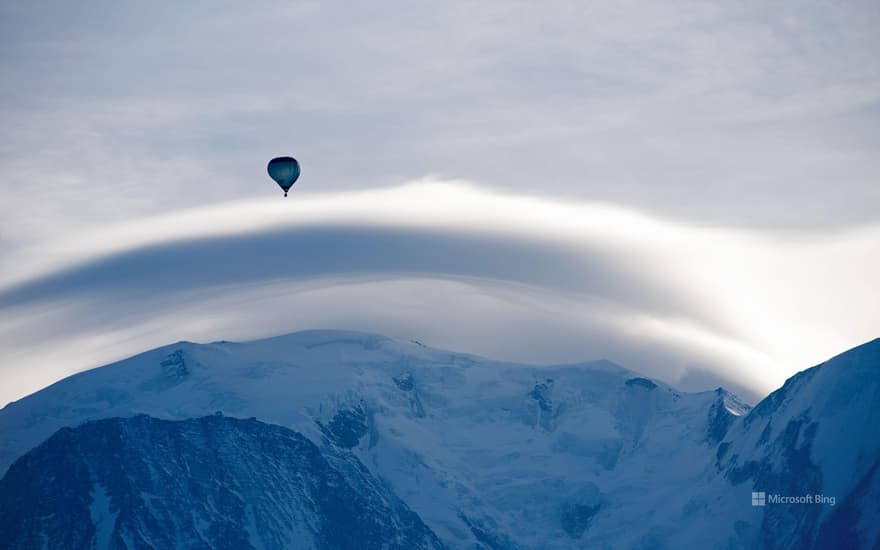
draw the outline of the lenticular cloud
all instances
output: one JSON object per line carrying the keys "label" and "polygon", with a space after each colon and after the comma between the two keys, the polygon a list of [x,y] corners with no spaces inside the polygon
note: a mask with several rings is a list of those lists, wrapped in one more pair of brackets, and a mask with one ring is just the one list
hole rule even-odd
{"label": "lenticular cloud", "polygon": [[559,202],[541,198],[496,193],[464,182],[422,181],[399,187],[272,200],[236,202],[139,220],[94,234],[75,235],[19,257],[18,268],[0,285],[0,343],[4,400],[14,399],[71,373],[175,340],[245,339],[322,326],[378,332],[505,359],[545,363],[573,362],[604,357],[690,390],[725,385],[754,398],[777,386],[793,369],[819,360],[856,340],[870,338],[868,318],[880,316],[872,302],[844,308],[843,293],[870,292],[868,281],[880,277],[880,266],[866,251],[877,241],[880,229],[869,228],[816,242],[794,235],[763,234],[733,229],[697,227],[606,204]]}

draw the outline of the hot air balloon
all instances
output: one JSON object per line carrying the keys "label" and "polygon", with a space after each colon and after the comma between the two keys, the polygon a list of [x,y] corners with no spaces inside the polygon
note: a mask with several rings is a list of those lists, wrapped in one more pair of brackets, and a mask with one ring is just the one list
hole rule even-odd
{"label": "hot air balloon", "polygon": [[267,170],[270,177],[283,189],[285,198],[289,190],[300,175],[300,166],[297,160],[291,157],[278,157],[272,159],[268,164]]}

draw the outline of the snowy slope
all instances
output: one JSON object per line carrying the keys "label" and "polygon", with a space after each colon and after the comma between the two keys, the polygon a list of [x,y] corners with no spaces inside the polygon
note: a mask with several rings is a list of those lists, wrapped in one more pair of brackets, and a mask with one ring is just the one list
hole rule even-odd
{"label": "snowy slope", "polygon": [[[854,524],[828,507],[816,506],[817,521],[833,520],[868,540],[877,508],[866,504],[878,491],[877,446],[863,441],[871,428],[863,422],[878,415],[877,387],[849,380],[864,377],[876,381],[878,340],[810,371],[823,373],[814,384],[788,381],[785,399],[770,396],[753,410],[723,390],[693,394],[683,393],[605,361],[548,368],[502,363],[366,334],[329,331],[310,331],[251,343],[175,344],[69,378],[0,410],[0,470],[64,426],[74,426],[88,420],[144,414],[166,419],[195,418],[220,411],[229,416],[250,417],[296,430],[323,449],[350,450],[377,478],[381,478],[449,546],[459,548],[683,547],[774,546],[764,538],[781,508],[752,508],[751,490],[782,490],[783,477],[760,477],[749,463],[769,464],[773,456],[779,469],[798,459],[797,444],[776,434],[760,444],[766,417],[780,430],[810,409],[814,423],[830,426],[815,431],[815,463],[826,491],[836,491],[840,504],[851,494],[850,507],[863,511],[864,522]],[[851,355],[859,357],[856,368],[834,366]],[[795,520],[781,523],[789,535],[802,532]],[[818,527],[801,541],[811,546],[819,535]],[[779,488],[755,488],[762,483],[780,483]],[[835,390],[823,397],[821,388]]]}
{"label": "snowy slope", "polygon": [[[817,543],[819,547],[880,547],[880,499],[868,497],[880,493],[880,343],[878,339],[836,357],[817,367],[800,372],[756,406],[754,410],[729,432],[724,442],[719,446],[718,463],[726,478],[738,486],[754,486],[757,490],[799,495],[820,495],[836,498],[835,506],[776,506],[768,508],[760,527],[762,543],[766,548],[806,547]],[[792,533],[786,537],[780,536],[779,531]]]}

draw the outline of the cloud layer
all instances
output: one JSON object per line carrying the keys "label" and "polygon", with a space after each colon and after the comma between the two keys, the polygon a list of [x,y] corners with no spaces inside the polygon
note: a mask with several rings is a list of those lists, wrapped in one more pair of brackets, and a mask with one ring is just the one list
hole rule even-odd
{"label": "cloud layer", "polygon": [[880,237],[880,226],[818,238],[808,234],[758,233],[681,223],[606,204],[565,202],[494,192],[467,183],[430,180],[370,191],[231,203],[145,219],[56,242],[52,258],[19,256],[20,278],[0,286],[0,360],[5,400],[14,399],[70,373],[175,340],[245,339],[308,328],[327,327],[366,330],[505,359],[543,363],[579,361],[605,357],[687,389],[707,389],[722,383],[755,398],[774,388],[792,373],[873,336],[870,320],[880,317],[877,301],[853,301],[852,296],[870,296],[880,273],[880,261],[869,253]]}

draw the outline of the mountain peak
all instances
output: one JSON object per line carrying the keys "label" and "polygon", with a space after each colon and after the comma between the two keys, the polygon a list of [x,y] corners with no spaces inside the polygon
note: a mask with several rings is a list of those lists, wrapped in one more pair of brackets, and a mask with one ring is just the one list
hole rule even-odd
{"label": "mountain peak", "polygon": [[[844,498],[860,490],[870,497],[880,443],[869,431],[880,422],[876,378],[869,375],[878,367],[875,341],[797,375],[752,410],[724,388],[698,393],[683,392],[604,360],[568,365],[537,366],[495,361],[370,334],[347,331],[308,331],[244,343],[174,344],[68,378],[0,411],[0,466],[4,467],[57,432],[67,434],[82,422],[145,413],[154,419],[183,420],[223,412],[218,418],[254,418],[298,433],[329,457],[355,457],[368,474],[384,483],[445,543],[453,547],[498,547],[645,546],[662,539],[668,546],[709,547],[721,541],[730,546],[755,547],[762,532],[805,519],[796,515],[779,518],[748,506],[748,491],[810,489]],[[623,527],[634,514],[645,519],[637,528]],[[93,493],[100,503],[112,497],[106,487]],[[836,520],[847,529],[864,530],[844,520]],[[869,504],[850,505],[874,513]]]}

